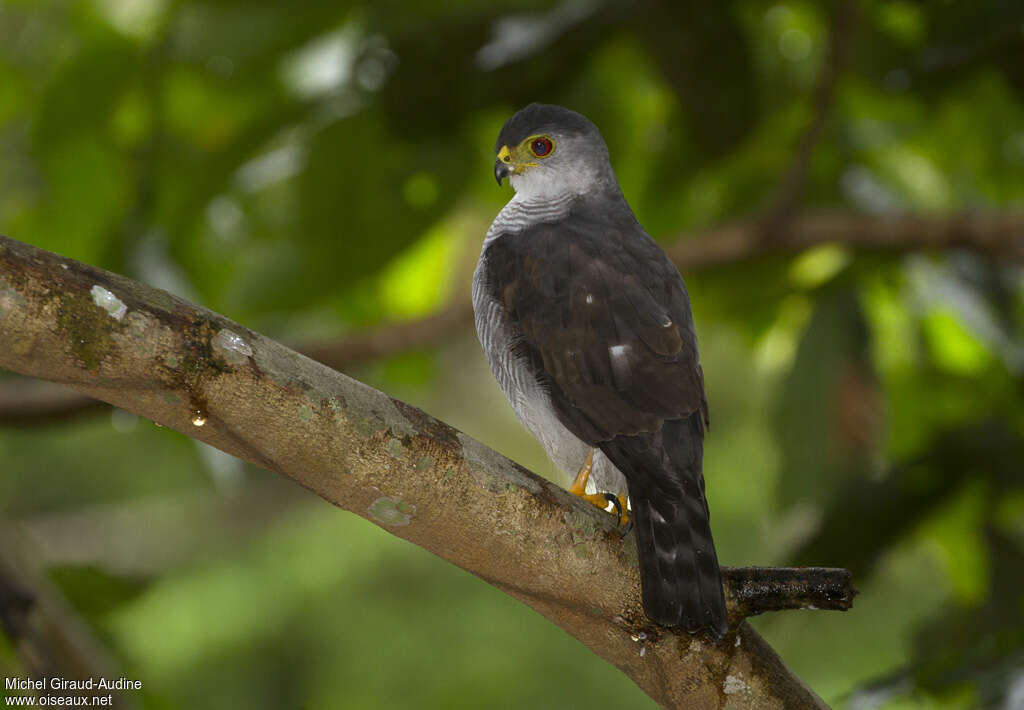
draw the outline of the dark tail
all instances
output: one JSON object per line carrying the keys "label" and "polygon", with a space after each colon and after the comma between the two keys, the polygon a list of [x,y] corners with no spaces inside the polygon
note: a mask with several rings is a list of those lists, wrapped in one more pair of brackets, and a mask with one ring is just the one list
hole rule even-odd
{"label": "dark tail", "polygon": [[643,603],[647,616],[663,626],[679,626],[691,632],[704,630],[718,640],[729,630],[719,567],[711,533],[702,472],[703,428],[700,412],[687,418],[666,422],[661,432],[616,438],[602,445],[602,450],[627,478],[638,551]]}

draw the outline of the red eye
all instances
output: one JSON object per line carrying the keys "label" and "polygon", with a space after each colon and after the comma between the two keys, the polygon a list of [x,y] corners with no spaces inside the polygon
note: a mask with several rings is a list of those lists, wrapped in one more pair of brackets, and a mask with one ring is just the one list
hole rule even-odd
{"label": "red eye", "polygon": [[534,140],[531,145],[531,149],[534,155],[539,157],[543,157],[549,154],[553,147],[552,141],[550,139],[541,137]]}

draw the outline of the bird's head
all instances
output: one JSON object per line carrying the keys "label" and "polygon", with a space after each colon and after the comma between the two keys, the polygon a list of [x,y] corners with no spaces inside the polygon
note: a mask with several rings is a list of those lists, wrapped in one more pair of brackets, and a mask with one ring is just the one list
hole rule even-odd
{"label": "bird's head", "polygon": [[568,193],[580,194],[592,190],[602,182],[609,179],[614,183],[606,146],[596,126],[581,114],[558,106],[533,103],[519,111],[506,122],[501,130],[496,144],[495,177],[500,185],[506,176],[517,193],[526,196],[551,197]]}

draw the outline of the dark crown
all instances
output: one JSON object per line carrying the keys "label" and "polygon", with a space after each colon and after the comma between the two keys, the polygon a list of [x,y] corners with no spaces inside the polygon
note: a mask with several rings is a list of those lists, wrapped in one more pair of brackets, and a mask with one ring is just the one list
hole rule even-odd
{"label": "dark crown", "polygon": [[514,114],[501,128],[495,148],[495,152],[504,145],[514,147],[531,135],[554,132],[585,135],[598,133],[596,126],[588,119],[581,114],[559,106],[546,104],[533,103]]}

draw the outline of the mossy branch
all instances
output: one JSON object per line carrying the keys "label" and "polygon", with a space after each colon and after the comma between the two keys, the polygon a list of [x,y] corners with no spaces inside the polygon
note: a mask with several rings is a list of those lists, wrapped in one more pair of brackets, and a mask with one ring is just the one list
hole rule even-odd
{"label": "mossy branch", "polygon": [[786,669],[771,649],[742,619],[769,609],[804,607],[847,608],[854,593],[847,574],[840,570],[726,570],[732,632],[720,645],[648,623],[640,606],[636,556],[631,537],[622,540],[614,519],[424,412],[332,370],[230,320],[138,282],[0,236],[0,367],[31,376],[59,382],[290,478],[329,501],[473,573],[532,607],[624,672],[657,702],[670,707],[822,708],[823,702]]}

